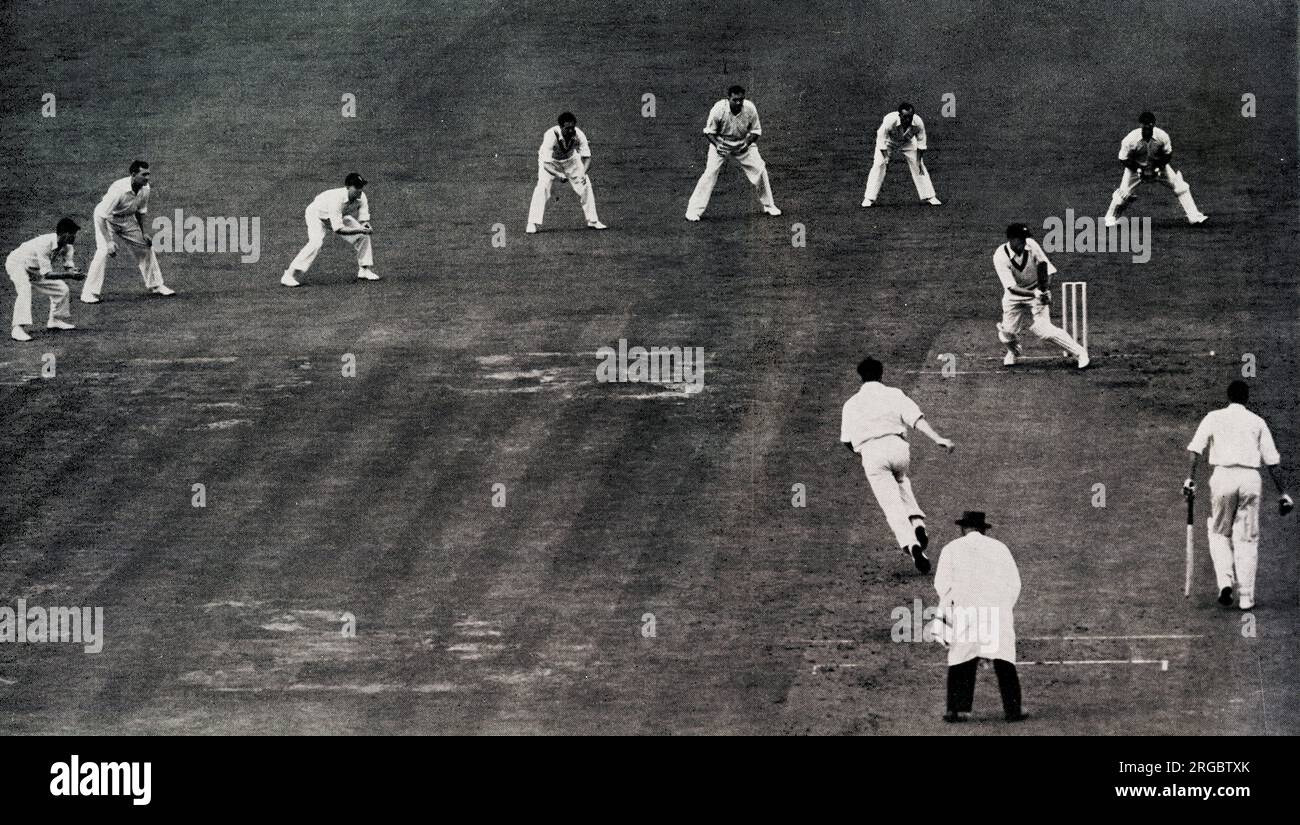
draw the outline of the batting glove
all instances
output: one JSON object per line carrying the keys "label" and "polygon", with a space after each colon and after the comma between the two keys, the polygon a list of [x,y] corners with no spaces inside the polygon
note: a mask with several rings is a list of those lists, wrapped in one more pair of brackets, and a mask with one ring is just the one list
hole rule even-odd
{"label": "batting glove", "polygon": [[1279,513],[1282,517],[1288,514],[1294,509],[1294,503],[1289,495],[1283,494],[1278,503]]}
{"label": "batting glove", "polygon": [[1184,483],[1182,488],[1184,495],[1191,495],[1195,493],[1196,486],[1194,480],[1190,478],[1187,478]]}

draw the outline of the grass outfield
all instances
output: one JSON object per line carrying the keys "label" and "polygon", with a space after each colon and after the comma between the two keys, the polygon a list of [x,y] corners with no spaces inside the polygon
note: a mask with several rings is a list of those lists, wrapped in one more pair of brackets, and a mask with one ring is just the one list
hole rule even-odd
{"label": "grass outfield", "polygon": [[[1251,353],[1259,363],[1251,394],[1290,468],[1297,462],[1296,9],[1294,2],[1122,4],[785,2],[781,4],[378,2],[268,8],[227,2],[218,9],[36,2],[4,9],[2,78],[9,249],[70,213],[88,228],[92,206],[135,156],[151,161],[154,214],[260,217],[261,260],[241,265],[236,254],[168,254],[160,262],[176,299],[145,299],[135,269],[113,261],[101,305],[72,307],[79,331],[0,345],[0,401],[8,471],[0,475],[0,604],[102,605],[107,623],[102,654],[66,645],[0,645],[0,731],[7,733],[943,733],[943,652],[935,646],[891,643],[891,612],[935,593],[895,549],[857,463],[838,443],[839,407],[856,388],[855,361],[872,352],[958,449],[948,457],[922,439],[913,444],[914,483],[937,545],[955,538],[959,511],[983,508],[1020,563],[1019,652],[1021,667],[1029,723],[1003,726],[990,673],[981,675],[970,734],[1300,733],[1297,524],[1264,507],[1255,636],[1242,636],[1242,615],[1217,608],[1200,518],[1196,593],[1181,597],[1185,442]],[[1130,214],[1152,216],[1153,256],[1054,253],[1062,277],[1088,281],[1093,368],[1082,374],[1050,358],[1006,371],[994,332],[1000,291],[989,259],[1008,221],[1104,212],[1118,178],[1117,145],[1143,109],[1155,110],[1209,224],[1189,228],[1168,191],[1146,186]],[[702,224],[681,219],[704,158],[703,117],[731,82],[743,83],[763,116],[763,151],[783,217],[764,218],[738,167],[725,168]],[[354,283],[350,249],[330,239],[299,291],[276,282],[304,240],[303,207],[353,168],[368,176],[379,283]],[[523,235],[541,133],[567,108],[590,138],[603,233],[586,231],[573,192],[557,184],[543,234]],[[928,163],[944,208],[920,207],[903,163],[892,164],[877,209],[858,209],[869,164],[868,134],[901,98],[913,101],[931,133]],[[706,348],[704,392],[595,382],[596,350],[616,343]],[[38,117],[42,93],[57,94],[57,118]],[[357,118],[340,117],[341,94],[357,95]],[[95,238],[83,229],[77,255],[87,267]],[[56,378],[39,378],[45,352],[57,357]],[[192,484],[206,485],[207,508],[191,507]],[[945,93],[956,95],[957,118],[939,116]],[[790,506],[795,483],[807,485],[807,508]],[[1242,94],[1256,95],[1257,117],[1241,117]],[[655,94],[656,118],[641,117],[643,94]],[[807,247],[791,246],[792,224],[804,224]],[[340,374],[343,355],[355,355],[357,377]]]}

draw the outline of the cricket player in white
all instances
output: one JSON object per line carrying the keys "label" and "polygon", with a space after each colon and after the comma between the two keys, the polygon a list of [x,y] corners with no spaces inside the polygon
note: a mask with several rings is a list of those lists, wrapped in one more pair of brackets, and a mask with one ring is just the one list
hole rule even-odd
{"label": "cricket player in white", "polygon": [[915,114],[914,109],[910,103],[904,102],[899,104],[898,110],[885,116],[875,135],[874,160],[867,181],[862,207],[872,207],[877,199],[886,175],[888,165],[895,151],[901,151],[906,159],[918,196],[925,203],[936,206],[943,204],[936,196],[928,171],[924,163],[924,155],[927,149],[927,140],[923,120]]}
{"label": "cricket player in white", "polygon": [[942,437],[928,424],[918,406],[900,390],[882,384],[883,364],[874,358],[866,358],[856,368],[863,382],[861,389],[843,405],[840,439],[849,450],[859,455],[869,484],[901,549],[912,558],[918,570],[924,574],[930,570],[930,562],[924,551],[928,544],[924,513],[916,501],[909,478],[910,456],[907,432],[915,428],[949,453],[954,451],[954,443]]}
{"label": "cricket player in white", "polygon": [[80,300],[85,303],[97,303],[103,287],[108,257],[116,257],[118,241],[123,241],[135,259],[149,293],[164,296],[175,295],[174,291],[164,284],[156,254],[152,248],[152,240],[144,225],[148,211],[150,192],[150,172],[148,163],[137,159],[129,166],[130,176],[114,182],[94,210],[93,219],[96,235],[96,249],[81,292]]}
{"label": "cricket player in white", "polygon": [[550,196],[553,181],[566,179],[578,196],[589,228],[600,230],[608,228],[598,219],[593,186],[589,174],[591,154],[586,136],[577,126],[576,116],[565,111],[558,118],[557,125],[548,129],[544,136],[538,155],[538,180],[532,196],[526,230],[528,234],[536,233],[543,222],[545,207]]}
{"label": "cricket player in white", "polygon": [[745,90],[739,84],[728,88],[728,97],[717,102],[710,111],[703,133],[711,144],[707,157],[705,170],[699,179],[689,201],[685,217],[689,221],[699,221],[707,207],[720,170],[728,157],[734,158],[741,166],[751,184],[755,187],[764,212],[771,216],[779,216],[781,211],[775,204],[766,167],[757,147],[756,143],[762,132],[758,113],[753,103],[745,99]]}
{"label": "cricket player in white", "polygon": [[1036,241],[1032,239],[1027,224],[1009,224],[1006,234],[1008,241],[996,250],[993,257],[995,270],[1004,289],[1002,301],[1003,320],[997,325],[998,338],[1007,348],[1003,363],[1008,366],[1016,364],[1022,351],[1019,338],[1027,329],[1043,340],[1056,344],[1077,359],[1079,369],[1085,369],[1091,362],[1087,351],[1066,332],[1053,324],[1050,317],[1051,285],[1050,277],[1057,271]]}
{"label": "cricket player in white", "polygon": [[15,341],[26,342],[32,339],[23,327],[33,324],[32,309],[33,290],[49,297],[50,311],[46,325],[48,329],[65,330],[76,329],[71,322],[70,290],[62,279],[47,277],[54,274],[54,266],[57,262],[65,273],[77,274],[74,258],[74,244],[79,227],[71,217],[65,217],[58,221],[55,233],[45,234],[25,242],[7,256],[5,266],[9,278],[13,283],[17,294],[12,317],[11,336]]}
{"label": "cricket player in white", "polygon": [[370,216],[367,197],[362,190],[368,182],[360,174],[353,172],[345,176],[345,186],[320,192],[307,207],[304,216],[309,240],[281,277],[281,284],[288,287],[300,286],[299,276],[304,275],[314,261],[322,246],[327,230],[332,230],[334,234],[354,247],[358,264],[357,278],[361,280],[379,280],[380,276],[373,271]]}
{"label": "cricket player in white", "polygon": [[1286,516],[1295,504],[1284,489],[1279,470],[1280,458],[1266,422],[1245,407],[1249,397],[1249,387],[1244,381],[1235,380],[1227,388],[1228,406],[1211,412],[1203,418],[1187,448],[1192,453],[1189,472],[1183,487],[1185,493],[1194,493],[1196,471],[1202,453],[1209,447],[1208,461],[1214,468],[1209,480],[1211,495],[1211,514],[1207,521],[1209,551],[1215,570],[1220,604],[1231,606],[1232,590],[1236,586],[1241,610],[1249,610],[1255,606],[1255,584],[1258,556],[1261,479],[1258,469],[1262,462],[1267,467],[1279,495],[1279,512]]}
{"label": "cricket player in white", "polygon": [[1188,185],[1181,174],[1168,164],[1172,156],[1172,142],[1167,132],[1154,126],[1156,117],[1150,112],[1143,112],[1139,118],[1139,128],[1132,131],[1122,141],[1118,156],[1124,171],[1120,186],[1113,192],[1110,205],[1104,221],[1106,226],[1115,226],[1122,212],[1136,199],[1135,192],[1140,183],[1146,180],[1156,181],[1172,189],[1184,211],[1190,224],[1200,224],[1209,218],[1197,208]]}

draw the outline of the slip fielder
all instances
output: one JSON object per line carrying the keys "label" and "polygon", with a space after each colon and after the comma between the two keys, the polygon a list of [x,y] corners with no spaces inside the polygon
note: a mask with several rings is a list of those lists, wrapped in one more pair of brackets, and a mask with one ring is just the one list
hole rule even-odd
{"label": "slip fielder", "polygon": [[1220,604],[1230,607],[1235,584],[1241,610],[1249,610],[1255,606],[1255,584],[1258,556],[1260,497],[1262,493],[1259,467],[1262,462],[1267,467],[1279,495],[1279,512],[1285,516],[1295,505],[1284,489],[1279,468],[1280,458],[1266,422],[1245,407],[1249,397],[1249,387],[1244,381],[1234,380],[1227,389],[1228,406],[1208,413],[1200,423],[1187,449],[1191,452],[1190,468],[1183,486],[1186,495],[1195,492],[1195,475],[1202,453],[1209,447],[1208,461],[1214,468],[1209,480],[1212,512],[1207,521],[1209,550],[1216,576]]}
{"label": "slip fielder", "polygon": [[926,574],[930,569],[930,562],[924,551],[928,545],[924,513],[916,501],[909,478],[910,454],[907,432],[911,429],[918,430],[950,454],[954,449],[953,442],[940,436],[927,422],[918,406],[900,390],[882,384],[883,364],[874,358],[865,358],[856,369],[863,383],[860,390],[842,406],[841,440],[850,451],[859,455],[869,484],[902,551],[910,557],[919,571]]}
{"label": "slip fielder", "polygon": [[1041,339],[1058,345],[1077,359],[1078,369],[1085,369],[1091,361],[1085,348],[1066,332],[1053,324],[1050,317],[1051,285],[1050,277],[1057,271],[1036,241],[1030,237],[1029,226],[1017,223],[1008,226],[1006,233],[1007,241],[996,250],[993,257],[995,270],[1004,289],[1002,301],[1002,321],[996,325],[998,337],[1007,349],[1002,363],[1008,366],[1016,364],[1022,352],[1019,338],[1028,329]]}
{"label": "slip fielder", "polygon": [[345,187],[326,190],[318,194],[306,209],[304,216],[309,240],[281,277],[281,284],[288,287],[300,286],[299,276],[304,275],[314,261],[322,246],[327,228],[354,248],[358,264],[357,280],[379,280],[380,276],[373,271],[370,216],[367,197],[362,190],[368,182],[360,174],[353,172],[345,176]]}
{"label": "slip fielder", "polygon": [[98,303],[103,286],[108,258],[116,256],[118,240],[123,242],[136,260],[146,287],[150,294],[170,296],[176,293],[164,284],[156,254],[152,247],[152,240],[144,226],[150,195],[150,171],[148,162],[136,160],[129,167],[130,176],[114,181],[94,211],[93,219],[96,235],[96,251],[91,262],[79,299],[85,303]]}
{"label": "slip fielder", "polygon": [[577,126],[576,117],[568,111],[558,116],[557,125],[547,130],[538,153],[538,180],[532,195],[526,233],[535,234],[543,222],[545,208],[550,195],[553,182],[566,179],[577,194],[589,228],[600,230],[608,228],[598,219],[593,186],[589,174],[591,153],[587,137]]}
{"label": "slip fielder", "polygon": [[76,328],[71,322],[70,291],[65,281],[54,276],[54,263],[60,264],[64,274],[78,275],[75,264],[73,243],[80,228],[72,218],[66,217],[58,221],[55,233],[41,235],[22,244],[7,256],[5,266],[9,279],[13,282],[17,294],[12,315],[11,336],[15,341],[26,342],[32,339],[23,327],[33,324],[32,309],[33,290],[49,297],[50,309],[46,327],[53,330],[71,330]]}
{"label": "slip fielder", "polygon": [[895,151],[901,152],[906,159],[916,191],[922,202],[935,206],[942,205],[941,201],[937,198],[927,169],[924,163],[924,155],[927,150],[927,140],[923,120],[915,114],[913,106],[909,103],[901,102],[897,110],[886,115],[876,132],[873,164],[868,177],[862,207],[871,207],[877,199],[887,171],[887,167]]}
{"label": "slip fielder", "polygon": [[775,205],[767,169],[756,144],[762,133],[761,125],[755,105],[746,99],[744,87],[733,85],[728,90],[728,97],[718,101],[710,111],[703,132],[710,144],[705,169],[698,181],[688,203],[686,220],[694,222],[699,220],[707,207],[721,167],[729,157],[736,160],[755,189],[765,214],[776,217],[783,213]]}
{"label": "slip fielder", "polygon": [[1209,218],[1197,208],[1188,185],[1182,175],[1169,165],[1173,150],[1169,133],[1155,126],[1155,115],[1144,111],[1139,117],[1139,128],[1132,131],[1122,141],[1118,156],[1124,171],[1120,185],[1114,192],[1104,221],[1106,226],[1115,226],[1120,215],[1136,198],[1135,191],[1144,180],[1153,180],[1171,188],[1183,209],[1190,224],[1201,224]]}

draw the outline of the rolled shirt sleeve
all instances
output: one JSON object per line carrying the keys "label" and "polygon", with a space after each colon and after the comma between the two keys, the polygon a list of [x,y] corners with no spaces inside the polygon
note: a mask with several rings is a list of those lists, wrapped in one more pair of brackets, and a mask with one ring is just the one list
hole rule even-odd
{"label": "rolled shirt sleeve", "polygon": [[346,198],[331,198],[328,207],[328,220],[332,230],[336,232],[343,228],[344,223],[343,220],[344,216],[342,211]]}
{"label": "rolled shirt sleeve", "polygon": [[1200,423],[1191,441],[1187,446],[1187,450],[1194,453],[1199,454],[1203,453],[1209,446],[1211,433],[1210,429],[1210,417],[1207,415]]}
{"label": "rolled shirt sleeve", "polygon": [[703,134],[716,136],[720,133],[723,107],[727,105],[725,101],[719,101],[711,110],[706,120],[706,124],[703,130]]}
{"label": "rolled shirt sleeve", "polygon": [[1272,438],[1271,433],[1266,424],[1261,427],[1259,442],[1259,450],[1262,462],[1267,466],[1275,466],[1280,464],[1280,456]]}
{"label": "rolled shirt sleeve", "polygon": [[900,399],[898,411],[902,422],[910,428],[915,428],[917,424],[924,415],[920,408],[911,398],[900,392]]}

